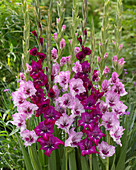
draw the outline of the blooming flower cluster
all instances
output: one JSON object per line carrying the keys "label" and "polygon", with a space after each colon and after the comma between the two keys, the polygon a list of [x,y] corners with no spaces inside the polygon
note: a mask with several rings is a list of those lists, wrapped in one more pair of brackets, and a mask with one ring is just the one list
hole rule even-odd
{"label": "blooming flower cluster", "polygon": [[104,93],[106,100],[106,102],[102,101],[100,101],[100,110],[101,110],[103,114],[102,119],[102,125],[107,129],[105,130],[109,130],[110,135],[116,143],[122,146],[121,141],[120,139],[122,135],[124,130],[122,126],[120,126],[119,117],[119,116],[123,116],[121,115],[125,114],[125,110],[127,109],[127,106],[122,103],[124,102],[120,101],[120,96],[123,96],[127,94],[127,93],[125,90],[124,86],[119,80],[119,75],[115,72],[113,72],[112,75],[111,79],[107,80],[104,80],[102,83],[102,90]]}
{"label": "blooming flower cluster", "polygon": [[29,146],[37,141],[38,136],[36,134],[33,130],[31,131],[30,131],[27,129],[26,120],[31,118],[31,117],[34,113],[34,111],[38,109],[37,105],[32,103],[29,101],[32,96],[36,94],[36,90],[33,84],[29,79],[29,81],[25,81],[24,79],[22,80],[21,80],[19,89],[15,92],[12,93],[13,101],[15,106],[17,106],[17,110],[18,112],[12,115],[13,117],[13,121],[11,121],[12,124],[18,126],[16,127],[20,129],[20,134],[22,138],[25,142],[25,146]]}
{"label": "blooming flower cluster", "polygon": [[[70,56],[59,58],[57,49],[53,48],[51,51],[51,75],[46,75],[43,68],[43,62],[46,57],[46,54],[39,52],[36,47],[30,50],[30,55],[37,56],[38,60],[37,62],[33,60],[31,66],[27,64],[27,72],[33,80],[33,82],[30,81],[26,82],[23,74],[21,74],[20,86],[17,92],[13,92],[13,100],[18,112],[14,114],[12,123],[20,129],[20,134],[25,143],[26,146],[30,146],[32,143],[39,142],[41,146],[41,149],[45,151],[45,155],[49,156],[53,150],[58,149],[60,144],[64,145],[66,147],[79,147],[83,156],[90,155],[88,154],[96,153],[100,155],[102,159],[112,156],[115,152],[115,147],[101,140],[107,135],[102,132],[102,126],[104,126],[106,130],[114,141],[121,146],[122,146],[120,139],[124,130],[119,121],[119,116],[122,116],[127,108],[120,100],[120,96],[123,96],[127,94],[123,85],[119,80],[119,75],[115,72],[112,73],[111,79],[103,81],[101,87],[96,85],[99,80],[99,72],[96,68],[92,74],[90,64],[86,58],[86,56],[91,54],[91,50],[83,45],[82,36],[77,37],[81,47],[75,47],[74,51],[75,59],[79,60],[75,62],[74,66]],[[33,131],[28,131],[26,123],[26,119],[30,119],[33,114],[41,120],[34,129]],[[61,131],[65,136],[58,138],[54,135],[54,127]],[[65,40],[61,37],[59,47],[63,51],[65,47]],[[109,69],[106,65],[102,75],[109,73]],[[53,37],[55,41],[58,39],[58,34],[54,32]],[[68,70],[63,70],[64,65],[70,66]],[[33,31],[33,35],[38,38],[36,31]],[[40,44],[43,44],[43,40],[39,37]],[[104,58],[108,58],[108,53],[105,53]],[[125,63],[121,58],[118,63]],[[65,31],[65,25],[64,24],[61,31]],[[51,82],[48,81],[48,76],[50,76]],[[48,67],[46,67],[46,71],[48,72]],[[101,61],[99,57],[97,61]],[[60,22],[58,18],[57,23]],[[35,110],[36,114],[34,114]]]}

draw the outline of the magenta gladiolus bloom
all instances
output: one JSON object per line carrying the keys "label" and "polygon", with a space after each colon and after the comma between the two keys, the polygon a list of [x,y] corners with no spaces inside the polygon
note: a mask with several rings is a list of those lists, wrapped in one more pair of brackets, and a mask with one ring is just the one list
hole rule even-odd
{"label": "magenta gladiolus bloom", "polygon": [[78,42],[79,40],[80,45],[82,45],[82,40],[81,36],[79,37],[77,37]]}
{"label": "magenta gladiolus bloom", "polygon": [[53,133],[54,129],[53,131],[54,125],[54,124],[49,122],[43,121],[41,122],[40,122],[38,126],[36,126],[35,130],[34,128],[35,133],[39,136],[44,136],[45,134],[45,136]]}
{"label": "magenta gladiolus bloom", "polygon": [[36,31],[34,31],[36,30],[32,31],[32,34],[37,38],[38,37]]}
{"label": "magenta gladiolus bloom", "polygon": [[79,125],[79,126],[83,126],[85,129],[88,128],[91,130],[93,129],[95,121],[93,118],[93,115],[90,113],[84,112],[86,113],[82,113],[81,116],[81,120],[78,121]]}
{"label": "magenta gladiolus bloom", "polygon": [[38,52],[37,48],[35,46],[34,48],[30,50],[30,55],[35,56],[37,56]]}
{"label": "magenta gladiolus bloom", "polygon": [[82,50],[85,55],[90,55],[91,53],[91,52],[90,48],[82,46]]}
{"label": "magenta gladiolus bloom", "polygon": [[32,62],[32,72],[31,70],[30,75],[33,79],[34,77],[38,72],[42,71],[42,61],[40,60],[37,62],[36,63],[33,59]]}
{"label": "magenta gladiolus bloom", "polygon": [[89,65],[88,61],[84,61],[82,64],[81,62],[82,68],[83,73],[90,73],[91,69],[90,64]]}
{"label": "magenta gladiolus bloom", "polygon": [[45,109],[44,116],[45,120],[48,120],[50,122],[54,122],[58,119],[60,118],[61,114],[57,111],[55,110],[53,106],[49,106],[49,107],[46,111]]}
{"label": "magenta gladiolus bloom", "polygon": [[46,57],[46,54],[42,53],[39,53],[38,51],[38,58],[43,62]]}
{"label": "magenta gladiolus bloom", "polygon": [[94,153],[98,153],[95,148],[95,146],[93,146],[91,141],[87,138],[85,138],[85,139],[80,141],[78,144],[79,148],[80,147],[82,155],[83,156],[89,155]]}
{"label": "magenta gladiolus bloom", "polygon": [[101,137],[105,137],[106,135],[102,133],[98,126],[99,125],[95,125],[92,131],[87,130],[83,132],[87,132],[86,133],[89,139],[90,140],[96,144],[94,145],[98,145],[99,141],[100,141]]}
{"label": "magenta gladiolus bloom", "polygon": [[85,57],[86,55],[82,52],[84,51],[80,51],[80,52],[76,54],[76,58],[81,62]]}
{"label": "magenta gladiolus bloom", "polygon": [[41,146],[41,148],[39,148],[45,150],[45,153],[44,154],[48,156],[49,158],[51,153],[53,150],[59,149],[58,145],[62,144],[63,146],[64,144],[64,142],[63,142],[56,137],[55,137],[52,135],[48,135],[48,137],[43,135],[43,136],[38,139],[37,142],[39,142]]}
{"label": "magenta gladiolus bloom", "polygon": [[91,109],[94,104],[96,104],[96,98],[95,100],[94,95],[90,95],[89,97],[81,102],[83,105],[85,110],[86,109],[88,110]]}
{"label": "magenta gladiolus bloom", "polygon": [[39,41],[42,46],[43,44],[43,38],[39,37]]}

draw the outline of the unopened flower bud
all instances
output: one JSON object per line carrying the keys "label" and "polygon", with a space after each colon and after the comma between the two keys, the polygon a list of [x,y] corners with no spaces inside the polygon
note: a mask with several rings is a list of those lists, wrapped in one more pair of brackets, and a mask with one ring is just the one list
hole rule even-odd
{"label": "unopened flower bud", "polygon": [[104,58],[106,59],[108,57],[108,53],[105,53]]}
{"label": "unopened flower bud", "polygon": [[120,51],[123,47],[123,44],[120,44],[119,47]]}
{"label": "unopened flower bud", "polygon": [[97,58],[97,62],[100,63],[101,59],[99,55]]}
{"label": "unopened flower bud", "polygon": [[60,21],[60,18],[57,18],[57,25]]}
{"label": "unopened flower bud", "polygon": [[65,30],[66,26],[67,25],[63,25],[62,28],[62,30]]}

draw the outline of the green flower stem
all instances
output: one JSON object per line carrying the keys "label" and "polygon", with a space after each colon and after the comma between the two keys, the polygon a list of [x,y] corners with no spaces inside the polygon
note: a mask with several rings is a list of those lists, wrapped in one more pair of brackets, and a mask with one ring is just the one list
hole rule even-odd
{"label": "green flower stem", "polygon": [[119,48],[121,38],[122,28],[122,0],[117,0],[117,4],[116,17],[115,33],[115,41],[116,41],[115,45],[115,49],[118,59],[120,58],[120,54],[121,50]]}
{"label": "green flower stem", "polygon": [[92,79],[92,75],[94,70],[94,63],[93,65],[95,54],[94,56],[95,52],[95,36],[94,23],[92,18],[91,31],[91,35],[90,33],[91,41],[91,48],[92,50],[90,59],[91,69],[91,74],[89,74],[90,81]]}
{"label": "green flower stem", "polygon": [[68,156],[67,147],[65,147],[65,170],[68,170]]}
{"label": "green flower stem", "polygon": [[[32,165],[34,170],[41,170],[41,166],[38,156],[36,148],[36,144],[32,144],[32,145],[28,147],[29,155]],[[30,122],[30,120],[27,120],[26,125],[27,125],[27,129],[30,130],[32,130]]]}
{"label": "green flower stem", "polygon": [[100,85],[102,81],[101,80],[103,71],[105,67],[106,59],[105,61],[104,55],[107,51],[108,41],[108,26],[109,20],[108,22],[109,14],[109,10],[110,0],[105,0],[104,7],[103,18],[102,22],[101,35],[101,41],[102,45],[100,45],[99,52],[99,53],[101,60],[99,64],[100,78]]}
{"label": "green flower stem", "polygon": [[26,63],[30,62],[29,61],[29,43],[30,27],[30,23],[29,19],[28,8],[27,1],[25,0],[21,0],[22,2],[22,8],[24,19],[24,25],[23,40],[23,47],[22,62],[22,66],[24,70],[26,78],[27,79],[28,79],[28,75],[26,75]]}
{"label": "green flower stem", "polygon": [[[106,170],[109,170],[109,157],[107,157],[106,160]],[[109,133],[106,135],[108,136],[107,139],[108,137],[107,142],[110,146],[110,134]]]}
{"label": "green flower stem", "polygon": [[78,4],[78,0],[73,0],[73,5],[72,14],[72,18],[71,31],[72,43],[69,53],[70,51],[71,59],[71,63],[72,61],[71,66],[72,66],[74,62],[74,58],[75,56],[74,52],[75,44],[77,40],[77,38],[75,34],[77,30],[77,26],[78,26],[80,19],[79,21],[78,11],[78,7],[79,9]]}
{"label": "green flower stem", "polygon": [[87,39],[87,37],[84,33],[85,28],[86,28],[88,17],[88,10],[87,12],[88,7],[87,0],[83,0],[82,12],[83,18],[83,22],[81,24],[82,31],[83,41],[83,46],[84,46]]}
{"label": "green flower stem", "polygon": [[51,30],[52,16],[52,9],[53,5],[52,0],[50,2],[50,4],[48,12],[48,19],[47,34],[47,59],[48,73],[47,75],[49,83],[49,87],[53,86],[52,85],[51,78],[52,65],[51,60]]}
{"label": "green flower stem", "polygon": [[92,170],[92,153],[91,155],[90,153],[89,158],[90,170]]}
{"label": "green flower stem", "polygon": [[35,147],[33,143],[32,145],[28,147],[28,149],[31,160],[32,165],[34,170],[42,170],[41,167],[37,153],[36,149],[36,145]]}
{"label": "green flower stem", "polygon": [[63,0],[59,0],[57,3],[58,18],[60,19],[59,23],[57,23],[57,31],[58,35],[57,33],[58,39],[57,38],[56,42],[58,53],[58,57],[57,61],[60,65],[60,60],[63,54],[64,50],[65,49],[60,49],[60,42],[63,37],[64,33],[64,30],[62,30],[62,26],[64,19],[65,12],[64,5],[64,1]]}

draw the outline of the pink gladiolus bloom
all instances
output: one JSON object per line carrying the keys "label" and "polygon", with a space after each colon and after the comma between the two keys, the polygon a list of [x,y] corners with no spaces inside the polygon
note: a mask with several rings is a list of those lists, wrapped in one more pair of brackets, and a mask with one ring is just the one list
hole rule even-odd
{"label": "pink gladiolus bloom", "polygon": [[28,72],[32,71],[32,66],[31,66],[27,63],[26,62],[26,66],[27,68],[26,73],[30,73]]}
{"label": "pink gladiolus bloom", "polygon": [[69,133],[69,137],[65,142],[65,147],[69,146],[72,147],[77,147],[78,143],[80,142],[83,135],[83,133],[81,132],[76,132],[74,131],[74,127],[70,129]]}
{"label": "pink gladiolus bloom", "polygon": [[113,56],[112,60],[114,64],[116,64],[118,60],[117,57],[117,55]]}
{"label": "pink gladiolus bloom", "polygon": [[55,76],[55,83],[59,83],[60,86],[63,87],[63,90],[66,91],[68,87],[68,84],[70,76],[70,71],[65,71],[67,72],[62,71],[58,74],[60,75]]}
{"label": "pink gladiolus bloom", "polygon": [[121,96],[123,96],[127,94],[128,94],[125,90],[124,85],[120,82],[118,82],[113,85],[111,90],[115,92],[116,93],[117,93]]}
{"label": "pink gladiolus bloom", "polygon": [[102,92],[106,92],[105,93],[109,90],[110,90],[110,84],[108,80],[104,80],[102,83]]}
{"label": "pink gladiolus bloom", "polygon": [[98,70],[94,70],[92,77],[92,80],[95,81],[99,81],[99,71]]}
{"label": "pink gladiolus bloom", "polygon": [[109,130],[115,127],[115,126],[119,126],[119,121],[116,114],[112,112],[108,112],[104,113],[104,115],[102,116],[102,120],[103,120],[101,124],[102,126],[103,124],[106,129],[107,130]]}
{"label": "pink gladiolus bloom", "polygon": [[83,106],[77,97],[76,99],[75,97],[74,103],[72,107],[71,113],[75,116],[82,115],[80,114],[85,112],[85,111]]}
{"label": "pink gladiolus bloom", "polygon": [[124,63],[125,63],[124,58],[122,58],[118,60],[118,65],[121,67],[123,67]]}
{"label": "pink gladiolus bloom", "polygon": [[122,126],[114,126],[110,131],[110,135],[113,139],[118,145],[122,146],[121,141],[120,139],[123,134],[123,132],[125,129],[124,130]]}
{"label": "pink gladiolus bloom", "polygon": [[72,44],[72,40],[69,40],[69,43]]}
{"label": "pink gladiolus bloom", "polygon": [[25,77],[23,73],[20,73],[20,80],[23,81],[25,80]]}
{"label": "pink gladiolus bloom", "polygon": [[57,33],[55,33],[54,32],[53,37],[55,41],[58,37],[57,38]]}
{"label": "pink gladiolus bloom", "polygon": [[60,106],[65,107],[63,108],[69,107],[67,108],[72,108],[73,104],[73,99],[74,101],[73,95],[72,97],[71,93],[66,93],[64,94],[63,95],[63,96],[58,98],[57,100],[59,100],[60,104]]}
{"label": "pink gladiolus bloom", "polygon": [[65,46],[65,40],[62,38],[60,42],[60,49],[63,49]]}
{"label": "pink gladiolus bloom", "polygon": [[33,104],[29,102],[25,101],[23,104],[19,105],[18,104],[17,111],[20,113],[24,113],[27,118],[30,118],[34,113],[34,111],[38,109],[37,105],[35,104]]}
{"label": "pink gladiolus bloom", "polygon": [[13,119],[13,121],[11,121],[12,124],[18,126],[16,127],[20,128],[21,132],[22,131],[26,129],[26,123],[25,118],[26,120],[26,115],[25,115],[22,113],[16,113],[12,115]]}
{"label": "pink gladiolus bloom", "polygon": [[111,107],[116,105],[119,101],[120,96],[118,96],[120,95],[114,92],[110,91],[108,93],[107,91],[106,101],[107,105],[108,103],[110,107],[111,105]]}
{"label": "pink gladiolus bloom", "polygon": [[70,55],[66,57],[67,62],[70,64],[71,64],[71,55]]}
{"label": "pink gladiolus bloom", "polygon": [[82,72],[82,66],[79,61],[76,61],[75,65],[72,69],[75,73]]}
{"label": "pink gladiolus bloom", "polygon": [[98,144],[97,149],[98,147],[99,153],[101,158],[104,159],[107,157],[111,157],[115,152],[115,147],[111,145],[107,145],[109,144],[103,141],[102,140],[101,144]]}
{"label": "pink gladiolus bloom", "polygon": [[30,51],[30,55],[35,56],[38,54],[38,51],[36,47],[32,48]]}
{"label": "pink gladiolus bloom", "polygon": [[20,85],[19,91],[23,93],[26,98],[30,97],[34,95],[35,95],[36,91],[37,91],[34,86],[33,84],[34,83],[29,80],[28,82],[21,82]]}
{"label": "pink gladiolus bloom", "polygon": [[118,79],[119,75],[115,72],[112,73],[112,78],[108,81],[113,84],[119,82],[119,77]]}
{"label": "pink gladiolus bloom", "polygon": [[118,115],[116,116],[121,115],[125,114],[125,112],[128,107],[127,106],[122,103],[124,102],[119,101],[113,108],[114,112]]}
{"label": "pink gladiolus bloom", "polygon": [[53,48],[51,51],[51,55],[53,59],[53,62],[56,62],[57,58],[58,60],[57,49]]}
{"label": "pink gladiolus bloom", "polygon": [[24,94],[22,93],[23,92],[17,91],[12,93],[13,101],[14,105],[17,106],[24,103],[26,98]]}
{"label": "pink gladiolus bloom", "polygon": [[24,145],[27,146],[25,147],[30,146],[34,143],[36,143],[36,142],[38,138],[38,137],[34,131],[24,130],[26,131],[21,132],[20,135],[25,142]]}
{"label": "pink gladiolus bloom", "polygon": [[66,57],[62,57],[60,61],[60,66],[62,66],[66,64],[67,62],[67,58]]}
{"label": "pink gladiolus bloom", "polygon": [[102,113],[108,112],[108,106],[104,101],[100,101],[99,108]]}
{"label": "pink gladiolus bloom", "polygon": [[72,78],[69,83],[69,85],[70,91],[73,96],[78,95],[81,93],[86,92],[86,90],[83,85],[83,81],[82,80],[78,78],[79,79]]}
{"label": "pink gladiolus bloom", "polygon": [[56,63],[54,65],[53,63],[52,69],[52,73],[54,76],[58,75],[60,71],[59,65],[60,64]]}
{"label": "pink gladiolus bloom", "polygon": [[2,91],[6,92],[10,90],[9,89],[5,89]]}
{"label": "pink gladiolus bloom", "polygon": [[58,128],[63,129],[67,134],[69,131],[69,129],[72,124],[74,120],[74,119],[73,115],[68,116],[67,114],[63,114],[55,123],[58,127]]}
{"label": "pink gladiolus bloom", "polygon": [[55,92],[55,98],[58,98],[60,93],[60,91],[57,85],[55,85],[52,87]]}
{"label": "pink gladiolus bloom", "polygon": [[109,69],[106,65],[105,68],[103,72],[103,76],[105,74],[107,74],[109,73]]}
{"label": "pink gladiolus bloom", "polygon": [[74,51],[76,55],[80,50],[80,48],[79,47],[75,47]]}
{"label": "pink gladiolus bloom", "polygon": [[54,125],[54,124],[44,120],[45,121],[39,122],[38,126],[36,126],[35,130],[34,128],[35,133],[39,136],[44,136],[45,134],[45,136],[53,133],[54,129],[53,131]]}

